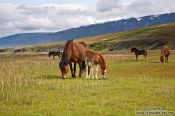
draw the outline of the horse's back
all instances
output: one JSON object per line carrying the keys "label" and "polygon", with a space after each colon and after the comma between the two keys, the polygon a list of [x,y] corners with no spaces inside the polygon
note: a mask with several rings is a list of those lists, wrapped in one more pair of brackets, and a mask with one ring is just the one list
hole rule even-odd
{"label": "horse's back", "polygon": [[146,50],[142,50],[142,53],[146,55],[147,55],[147,51]]}
{"label": "horse's back", "polygon": [[93,59],[91,58],[95,57],[96,53],[92,50],[88,49],[85,54],[85,57],[88,59]]}
{"label": "horse's back", "polygon": [[98,63],[102,69],[105,70],[106,70],[107,66],[106,67],[106,62],[102,55],[102,54],[99,53],[92,50],[87,50],[86,53],[85,57],[86,55],[86,62],[90,62],[97,65]]}
{"label": "horse's back", "polygon": [[73,48],[77,50],[79,52],[85,52],[87,49],[87,44],[86,44],[83,42],[73,42],[72,47],[73,45]]}
{"label": "horse's back", "polygon": [[76,49],[76,50],[81,51],[86,51],[87,49],[87,44],[83,42],[72,42],[73,47],[77,48]]}
{"label": "horse's back", "polygon": [[58,55],[62,54],[62,51],[50,51],[49,54],[54,55]]}
{"label": "horse's back", "polygon": [[79,43],[85,47],[87,50],[88,46],[85,42],[84,42],[77,42]]}
{"label": "horse's back", "polygon": [[98,63],[100,58],[101,58],[101,54],[89,49],[88,49],[85,54],[86,59],[90,62]]}
{"label": "horse's back", "polygon": [[87,45],[83,42],[78,42],[72,41],[69,45],[69,49],[70,47],[69,51],[66,52],[71,52],[71,60],[73,60],[84,61],[85,59],[85,53],[87,49]]}

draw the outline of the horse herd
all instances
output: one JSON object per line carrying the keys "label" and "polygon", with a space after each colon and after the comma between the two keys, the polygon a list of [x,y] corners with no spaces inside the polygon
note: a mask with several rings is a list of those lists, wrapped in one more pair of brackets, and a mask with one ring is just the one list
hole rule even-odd
{"label": "horse herd", "polygon": [[[161,50],[160,58],[160,62],[162,63],[166,62],[164,63],[168,63],[168,58],[170,54],[170,48],[167,46],[163,46]],[[143,55],[145,57],[145,61],[147,56],[147,51],[145,50],[140,50],[136,48],[131,48],[131,53],[134,52],[136,57],[136,62],[138,60],[138,56],[141,55]]]}
{"label": "horse herd", "polygon": [[[107,67],[106,62],[103,56],[99,53],[92,50],[88,48],[87,44],[83,42],[77,42],[73,40],[69,40],[66,44],[63,51],[50,51],[48,55],[49,57],[52,56],[53,56],[53,60],[55,56],[58,56],[60,60],[59,65],[61,72],[62,79],[65,79],[68,72],[68,64],[71,72],[72,78],[75,78],[76,76],[76,66],[78,62],[79,68],[79,77],[83,76],[82,75],[83,70],[87,69],[86,70],[86,79],[88,79],[92,76],[94,79],[98,79],[97,72],[98,74],[98,66],[100,67],[101,71],[102,79],[105,79],[105,75],[107,70]],[[167,46],[163,46],[161,50],[160,59],[161,62],[164,63],[168,63],[168,58],[170,54],[170,48]],[[140,50],[136,48],[131,48],[131,53],[134,52],[136,57],[136,61],[138,61],[138,57],[139,55],[143,55],[145,57],[145,61],[147,57],[147,51],[145,50]],[[94,68],[95,70],[95,76],[94,73]]]}

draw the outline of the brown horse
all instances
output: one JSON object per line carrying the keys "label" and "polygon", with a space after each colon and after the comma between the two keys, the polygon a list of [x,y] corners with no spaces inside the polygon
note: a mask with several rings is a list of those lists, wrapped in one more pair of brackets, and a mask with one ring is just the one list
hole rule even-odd
{"label": "brown horse", "polygon": [[163,46],[161,50],[160,59],[161,63],[165,63],[163,62],[168,63],[168,58],[170,54],[170,48],[167,46]]}
{"label": "brown horse", "polygon": [[[97,75],[98,71],[98,65],[100,65],[102,77],[102,79],[105,79],[106,69],[107,68],[105,59],[103,57],[101,54],[91,50],[87,50],[85,55],[86,59],[85,57],[86,69],[86,79],[89,79],[91,75],[95,78],[98,79]],[[95,77],[93,74],[95,66],[96,66],[96,72]],[[90,67],[90,71],[89,73],[89,69]]]}
{"label": "brown horse", "polygon": [[[85,67],[85,54],[87,49],[87,45],[83,42],[76,42],[72,40],[71,40],[67,41],[67,42],[64,49],[63,54],[61,58],[61,60],[59,64],[60,69],[62,74],[62,78],[65,79],[65,75],[67,74],[68,70],[68,64],[70,65],[70,69],[72,74],[72,77],[75,77],[76,69],[76,63],[79,63],[80,71],[79,75],[80,77],[83,70]],[[72,69],[72,61],[74,64],[74,69]],[[83,66],[84,63],[84,68]]]}

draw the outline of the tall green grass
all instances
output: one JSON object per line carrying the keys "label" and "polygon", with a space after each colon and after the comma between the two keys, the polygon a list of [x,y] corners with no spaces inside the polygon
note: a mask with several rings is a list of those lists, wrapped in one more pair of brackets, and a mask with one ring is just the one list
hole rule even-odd
{"label": "tall green grass", "polygon": [[[111,54],[105,55],[108,67],[107,74],[107,80],[85,80],[85,75],[81,78],[72,79],[69,72],[66,79],[62,80],[60,76],[60,72],[58,68],[58,59],[53,60],[44,55],[40,56],[39,55],[19,56],[0,56],[0,105],[0,115],[5,116],[9,115],[12,116],[49,116],[47,115],[56,116],[54,115],[63,116],[68,115],[74,116],[81,115],[90,116],[94,115],[135,116],[137,111],[143,111],[145,107],[165,107],[169,111],[175,111],[175,79],[174,77],[175,61],[171,55],[169,64],[163,64],[159,63],[159,55],[156,53],[150,53],[147,61],[145,62],[141,56],[139,62],[135,62],[135,56],[128,54]],[[100,79],[100,72],[99,74],[98,73]]]}

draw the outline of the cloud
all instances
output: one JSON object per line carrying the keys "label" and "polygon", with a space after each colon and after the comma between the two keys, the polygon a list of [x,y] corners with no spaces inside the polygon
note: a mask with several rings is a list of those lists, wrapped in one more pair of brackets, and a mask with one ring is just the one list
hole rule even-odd
{"label": "cloud", "polygon": [[28,19],[21,21],[14,22],[15,27],[20,29],[23,30],[37,30],[44,29],[47,28],[45,29],[49,28],[47,29],[54,27],[54,23],[52,21],[47,18],[39,18],[29,17]]}
{"label": "cloud", "polygon": [[5,3],[0,3],[0,37],[17,33],[30,32],[53,32],[67,29],[85,25],[102,22],[122,19],[124,18],[137,17],[149,15],[167,13],[171,12],[175,12],[175,6],[174,8],[175,1],[173,0],[167,0],[169,1],[161,0],[130,0],[130,2],[122,2],[125,1],[129,1],[127,0],[98,0],[95,7],[88,7],[87,5],[74,3],[75,4],[55,4],[33,5]]}
{"label": "cloud", "polygon": [[101,12],[105,12],[110,11],[114,9],[118,9],[122,6],[121,5],[119,0],[99,0],[96,5],[98,11]]}
{"label": "cloud", "polygon": [[95,18],[93,18],[90,14],[89,9],[85,5],[79,4],[54,4],[38,5],[34,6],[30,5],[9,4],[8,4],[4,3],[0,5],[0,23],[5,27],[0,27],[1,36],[10,34],[26,32],[41,32],[39,31],[50,32],[57,31],[66,29],[76,27],[93,23],[95,23]]}
{"label": "cloud", "polygon": [[[126,18],[135,17],[139,17],[148,15],[161,14],[166,13],[175,12],[175,6],[174,8],[175,1],[171,0],[167,1],[163,0],[130,0],[130,2],[122,2],[123,0],[102,0],[98,0],[96,7],[97,12],[98,12],[96,16],[97,20],[106,20]],[[124,0],[125,1],[127,1],[128,0]]]}

